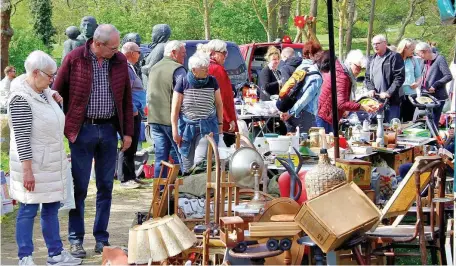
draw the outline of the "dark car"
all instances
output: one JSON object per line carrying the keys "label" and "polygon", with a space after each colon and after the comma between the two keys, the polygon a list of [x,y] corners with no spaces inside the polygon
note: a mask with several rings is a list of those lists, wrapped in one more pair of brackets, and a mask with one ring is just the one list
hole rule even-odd
{"label": "dark car", "polygon": [[[246,65],[239,48],[237,44],[233,42],[226,42],[227,44],[228,56],[224,64],[225,68],[233,86],[233,90],[241,84],[245,84],[248,80],[248,77]],[[184,65],[187,70],[188,68],[188,59],[196,52],[196,48],[199,43],[205,44],[210,41],[205,40],[182,40],[185,44],[187,57],[186,55]],[[147,47],[147,44],[141,46],[141,53],[147,56],[150,52],[150,48]]]}
{"label": "dark car", "polygon": [[[224,66],[230,78],[231,82],[234,88],[239,84],[243,84],[248,81],[248,76],[245,62],[242,56],[239,48],[237,44],[233,42],[226,42],[227,44],[228,56],[224,64]],[[188,60],[196,51],[197,44],[202,43],[206,43],[210,41],[204,40],[185,40],[186,48],[187,54],[184,65],[188,70]]]}

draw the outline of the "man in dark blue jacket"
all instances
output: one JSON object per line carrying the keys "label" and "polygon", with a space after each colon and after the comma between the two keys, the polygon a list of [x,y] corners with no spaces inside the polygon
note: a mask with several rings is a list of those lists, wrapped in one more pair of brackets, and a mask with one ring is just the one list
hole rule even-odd
{"label": "man in dark blue jacket", "polygon": [[399,91],[405,80],[405,70],[404,61],[399,53],[394,52],[387,48],[387,42],[385,36],[381,35],[377,35],[372,40],[372,42],[375,54],[369,58],[366,69],[365,80],[367,88],[369,92],[368,95],[373,98],[376,93],[380,94],[380,98],[384,99],[389,98],[389,107],[385,112],[385,122],[389,122],[394,118],[400,118],[400,105],[401,101],[399,95]]}

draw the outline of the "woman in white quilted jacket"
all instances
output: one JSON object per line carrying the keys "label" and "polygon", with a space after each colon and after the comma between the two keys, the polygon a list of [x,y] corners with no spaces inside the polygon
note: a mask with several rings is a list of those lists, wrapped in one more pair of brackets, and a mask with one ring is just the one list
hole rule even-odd
{"label": "woman in white quilted jacket", "polygon": [[24,64],[26,72],[11,83],[11,92],[8,102],[8,115],[11,132],[10,147],[10,196],[20,203],[16,223],[16,239],[18,246],[19,265],[35,265],[32,257],[33,247],[33,231],[34,219],[41,203],[41,224],[43,236],[48,250],[47,265],[77,265],[81,263],[81,259],[74,258],[64,250],[60,236],[58,216],[59,203],[66,198],[67,161],[64,148],[63,138],[64,123],[65,117],[57,102],[63,102],[62,97],[48,88],[54,78],[57,68],[55,61],[47,54],[41,51],[34,51],[27,58]]}

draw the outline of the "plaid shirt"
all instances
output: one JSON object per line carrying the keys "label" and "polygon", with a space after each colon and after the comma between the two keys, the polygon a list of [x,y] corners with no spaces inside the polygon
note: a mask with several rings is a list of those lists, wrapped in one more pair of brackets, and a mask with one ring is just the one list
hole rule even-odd
{"label": "plaid shirt", "polygon": [[115,104],[113,98],[112,92],[109,81],[109,60],[103,59],[101,66],[99,65],[98,60],[93,52],[89,50],[91,55],[93,71],[93,75],[92,88],[87,108],[87,112],[86,116],[89,118],[98,119],[109,119],[115,115]]}

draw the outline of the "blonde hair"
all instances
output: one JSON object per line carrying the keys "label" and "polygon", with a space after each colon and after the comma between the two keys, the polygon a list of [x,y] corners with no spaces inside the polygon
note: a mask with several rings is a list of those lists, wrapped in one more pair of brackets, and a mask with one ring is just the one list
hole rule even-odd
{"label": "blonde hair", "polygon": [[405,59],[404,52],[405,48],[409,47],[411,45],[415,45],[416,43],[413,39],[407,38],[406,38],[402,40],[401,41],[398,45],[396,52],[400,54],[401,54],[402,58]]}
{"label": "blonde hair", "polygon": [[276,55],[277,55],[280,60],[280,53],[279,49],[274,46],[269,46],[269,47],[265,56],[265,58],[268,62],[270,61],[270,57]]}

